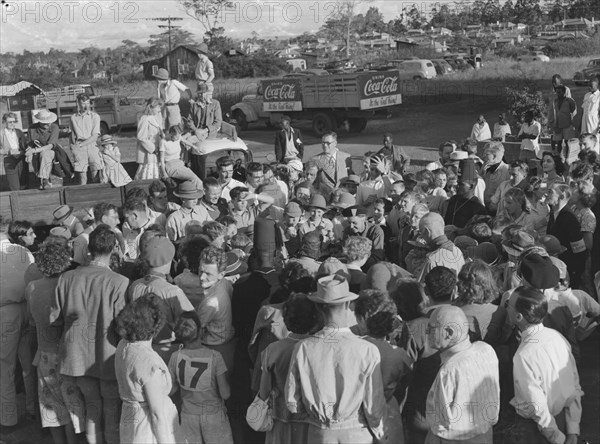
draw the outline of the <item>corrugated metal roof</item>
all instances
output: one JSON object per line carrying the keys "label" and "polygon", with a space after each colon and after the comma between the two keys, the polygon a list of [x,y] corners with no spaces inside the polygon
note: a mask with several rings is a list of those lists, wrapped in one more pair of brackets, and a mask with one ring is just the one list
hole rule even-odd
{"label": "corrugated metal roof", "polygon": [[20,92],[30,87],[38,90],[37,94],[41,93],[44,91],[36,85],[26,81],[21,81],[13,85],[0,85],[0,96],[11,97],[15,96]]}

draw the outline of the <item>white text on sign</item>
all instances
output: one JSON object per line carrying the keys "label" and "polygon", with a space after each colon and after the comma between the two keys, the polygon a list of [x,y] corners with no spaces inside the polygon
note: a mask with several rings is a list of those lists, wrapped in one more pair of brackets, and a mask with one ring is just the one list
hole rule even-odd
{"label": "white text on sign", "polygon": [[263,102],[263,111],[268,112],[294,111],[302,111],[302,101],[296,101],[294,102]]}
{"label": "white text on sign", "polygon": [[395,105],[402,103],[401,98],[401,93],[396,95],[392,95],[388,96],[365,99],[360,99],[360,108],[363,110]]}

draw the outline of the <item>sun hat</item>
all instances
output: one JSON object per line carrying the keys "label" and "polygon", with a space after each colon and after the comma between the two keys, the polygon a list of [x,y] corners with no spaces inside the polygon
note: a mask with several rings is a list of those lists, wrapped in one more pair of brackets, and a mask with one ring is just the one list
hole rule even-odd
{"label": "sun hat", "polygon": [[112,144],[117,144],[116,140],[113,139],[111,135],[107,134],[103,135],[102,135],[100,139],[100,145],[105,146],[103,145]]}
{"label": "sun hat", "polygon": [[169,73],[167,69],[163,68],[159,68],[156,74],[154,74],[154,77],[160,80],[169,80]]}
{"label": "sun hat", "polygon": [[526,249],[530,247],[535,245],[535,240],[533,236],[525,231],[519,230],[512,235],[511,239],[502,242],[503,249],[509,254],[513,256],[518,256]]}
{"label": "sun hat", "polygon": [[326,202],[325,197],[319,194],[314,194],[311,198],[308,207],[311,208],[316,208],[324,210],[322,211],[327,211],[327,206]]}
{"label": "sun hat", "polygon": [[308,299],[316,303],[329,304],[339,304],[344,302],[356,300],[359,295],[349,291],[349,286],[348,282],[344,277],[337,275],[321,277],[317,283],[317,292],[308,295]]}
{"label": "sun hat", "polygon": [[175,248],[172,242],[165,236],[160,235],[152,238],[147,242],[142,254],[142,258],[153,268],[160,267],[169,264],[173,259],[175,255]]}
{"label": "sun hat", "polygon": [[553,263],[550,257],[545,257],[535,253],[527,255],[522,259],[519,267],[520,273],[525,280],[533,287],[540,290],[548,289],[556,287],[558,285],[560,278],[560,271]]}
{"label": "sun hat", "polygon": [[366,279],[361,285],[361,289],[372,289],[387,292],[392,291],[398,278],[413,278],[413,275],[399,266],[390,262],[379,262],[371,266],[367,272]]}
{"label": "sun hat", "polygon": [[206,43],[203,42],[198,45],[198,52],[207,55],[209,51],[208,52],[208,47]]}
{"label": "sun hat", "polygon": [[490,242],[483,242],[475,246],[467,247],[467,254],[470,259],[474,260],[479,259],[488,264],[489,265],[495,265],[498,261],[500,257],[498,250],[494,244]]}
{"label": "sun hat", "polygon": [[332,206],[339,208],[344,209],[355,206],[356,202],[356,201],[355,197],[351,194],[347,192],[341,192],[339,195],[337,202],[333,203]]}
{"label": "sun hat", "polygon": [[197,189],[195,183],[191,181],[185,181],[179,185],[178,189],[173,194],[178,197],[182,199],[197,199],[202,197],[203,193]]}
{"label": "sun hat", "polygon": [[72,211],[70,207],[67,205],[60,205],[60,206],[56,208],[53,212],[53,216],[54,218],[53,222],[56,224],[59,224],[63,222],[70,215]]}
{"label": "sun hat", "polygon": [[289,160],[286,164],[288,168],[291,168],[298,172],[302,172],[303,170],[303,165],[300,159],[296,158],[294,158]]}
{"label": "sun hat", "polygon": [[58,226],[60,227],[55,227],[50,230],[50,235],[53,235],[62,237],[68,240],[72,238],[71,232],[68,228],[63,226]]}
{"label": "sun hat", "polygon": [[51,112],[46,109],[42,109],[32,117],[36,120],[41,123],[48,124],[55,122],[57,119],[57,114]]}
{"label": "sun hat", "polygon": [[425,169],[429,171],[433,171],[440,168],[440,165],[436,162],[429,162],[425,167]]}
{"label": "sun hat", "polygon": [[551,256],[557,256],[565,252],[568,249],[559,243],[561,242],[554,236],[552,235],[544,235],[538,239],[538,243],[546,249],[547,253]]}
{"label": "sun hat", "polygon": [[284,211],[284,214],[289,216],[292,217],[301,217],[303,213],[303,212],[300,206],[297,202],[292,201],[287,204]]}

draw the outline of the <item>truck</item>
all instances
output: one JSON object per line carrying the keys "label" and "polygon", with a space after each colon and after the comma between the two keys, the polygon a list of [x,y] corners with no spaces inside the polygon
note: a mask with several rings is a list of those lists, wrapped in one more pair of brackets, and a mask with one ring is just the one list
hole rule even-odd
{"label": "truck", "polygon": [[361,132],[370,120],[389,117],[393,109],[402,103],[398,70],[391,69],[384,71],[372,71],[326,75],[289,75],[282,78],[262,81],[256,95],[250,100],[232,106],[232,115],[242,129],[246,129],[249,122],[266,121],[272,124],[279,121],[280,117],[285,114],[296,120],[312,120],[312,131],[319,136],[344,126],[351,132]]}

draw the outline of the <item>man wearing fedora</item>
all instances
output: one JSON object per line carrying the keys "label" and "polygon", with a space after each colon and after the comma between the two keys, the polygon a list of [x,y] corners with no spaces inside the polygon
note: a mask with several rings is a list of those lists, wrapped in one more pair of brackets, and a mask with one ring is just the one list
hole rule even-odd
{"label": "man wearing fedora", "polygon": [[99,150],[97,144],[97,140],[100,135],[100,119],[99,115],[91,110],[91,106],[90,97],[86,94],[79,94],[77,97],[78,112],[71,116],[70,124],[71,128],[71,148],[74,159],[74,168],[80,184],[85,185],[87,182],[87,176],[88,168],[93,183],[98,182],[98,174],[103,165]]}
{"label": "man wearing fedora", "polygon": [[26,137],[20,129],[16,128],[17,120],[17,113],[10,112],[3,115],[2,120],[4,127],[0,134],[0,155],[4,157],[3,162],[7,180],[11,191],[19,191],[22,187],[26,188],[28,172],[28,168],[25,168]]}
{"label": "man wearing fedora", "polygon": [[52,186],[50,176],[55,156],[53,149],[58,142],[59,136],[59,126],[55,123],[57,119],[57,115],[45,109],[43,109],[34,115],[34,118],[37,122],[30,126],[28,133],[29,137],[29,147],[25,153],[27,161],[33,164],[35,171],[41,182],[40,189],[44,189]]}
{"label": "man wearing fedora", "polygon": [[198,46],[198,61],[195,68],[195,77],[198,82],[198,89],[201,84],[208,86],[207,93],[212,99],[214,88],[214,86],[212,82],[215,78],[213,62],[208,57],[208,48],[207,44],[203,42]]}
{"label": "man wearing fedora", "polygon": [[172,242],[176,242],[185,237],[186,231],[186,225],[193,221],[203,224],[208,221],[213,220],[206,209],[198,204],[198,199],[202,198],[203,192],[197,189],[195,183],[187,181],[180,184],[174,195],[181,199],[181,207],[170,215],[167,220],[166,227],[166,231],[167,235]]}
{"label": "man wearing fedora", "polygon": [[157,80],[157,95],[164,103],[162,111],[163,119],[163,128],[167,129],[175,125],[179,125],[182,121],[181,116],[181,112],[179,107],[179,103],[181,99],[181,92],[187,91],[191,95],[189,88],[177,80],[170,78],[168,69],[163,68],[159,68],[157,72],[154,76]]}
{"label": "man wearing fedora", "polygon": [[284,393],[288,409],[293,413],[306,413],[309,425],[307,443],[370,443],[383,437],[382,419],[386,409],[380,365],[381,357],[375,345],[353,334],[349,328],[356,323],[351,305],[359,296],[350,292],[347,280],[340,276],[333,275],[319,279],[316,292],[307,297],[317,305],[324,315],[325,327],[310,338],[298,343],[293,352]]}
{"label": "man wearing fedora", "polygon": [[195,133],[199,140],[215,137],[221,128],[222,122],[222,114],[220,102],[216,99],[212,99],[212,95],[209,91],[209,86],[205,83],[199,83],[195,100],[192,104],[190,117],[187,123],[194,129]]}

